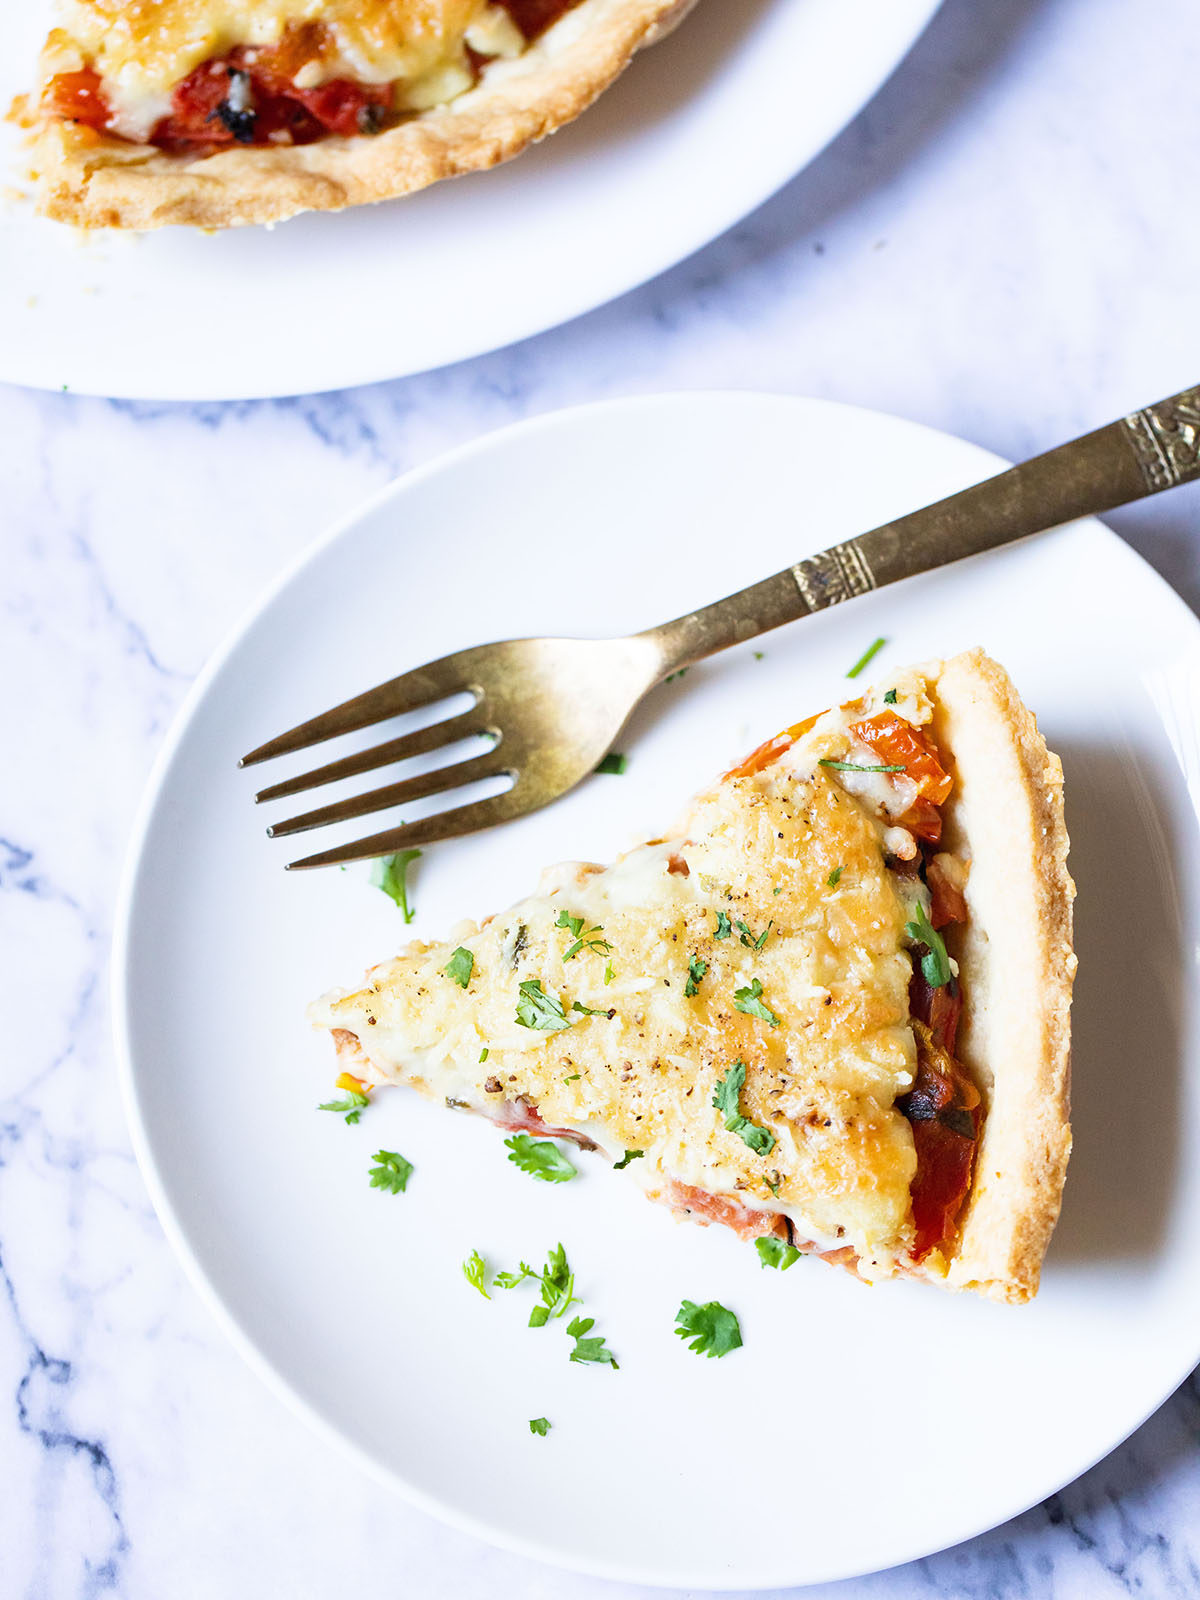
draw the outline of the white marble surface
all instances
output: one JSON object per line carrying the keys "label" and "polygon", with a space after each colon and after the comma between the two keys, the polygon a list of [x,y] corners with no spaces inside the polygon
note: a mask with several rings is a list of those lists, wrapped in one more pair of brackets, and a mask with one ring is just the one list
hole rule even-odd
{"label": "white marble surface", "polygon": [[[0,982],[7,1025],[0,1065],[0,1462],[0,1594],[39,1600],[114,1594],[136,1600],[348,1595],[598,1597],[622,1592],[492,1551],[409,1510],[309,1436],[228,1349],[167,1250],[129,1150],[110,1057],[106,963],[115,884],[140,787],[174,709],[209,652],[266,581],[330,521],[398,472],[485,428],[583,399],[675,387],[736,386],[816,394],[893,410],[1017,457],[1200,379],[1194,153],[1200,146],[1200,13],[1127,0],[950,0],[893,83],[818,162],[741,227],[659,281],[561,330],[442,373],[349,393],[265,404],[157,406],[0,390],[4,624],[0,634],[5,759],[0,766]],[[974,1599],[1192,1595],[1200,1591],[1200,1387],[1195,1376],[1128,1443],[1050,1502],[971,1544],[903,1569],[815,1593],[906,1600],[930,1593]],[[1189,489],[1111,520],[1195,605],[1200,604],[1200,494]]]}

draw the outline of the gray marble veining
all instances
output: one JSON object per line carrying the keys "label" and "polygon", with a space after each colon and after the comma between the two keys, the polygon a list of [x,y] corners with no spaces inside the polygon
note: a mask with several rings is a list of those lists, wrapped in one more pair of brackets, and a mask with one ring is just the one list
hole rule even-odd
{"label": "gray marble veining", "polygon": [[[324,527],[397,473],[486,428],[585,399],[678,387],[748,387],[814,394],[900,412],[1017,457],[1200,379],[1200,326],[1194,308],[1200,225],[1192,171],[1200,137],[1200,14],[1125,0],[950,0],[928,34],[879,97],[812,167],[728,235],[647,287],[522,346],[406,381],[335,395],[238,405],[165,406],[0,390],[4,553],[0,650],[5,758],[0,761],[0,982],[6,1023],[0,1091],[0,1595],[46,1600],[113,1594],[138,1600],[385,1594],[587,1600],[619,1591],[487,1549],[398,1502],[314,1439],[240,1363],[183,1279],[150,1208],[129,1147],[111,1065],[106,969],[116,879],[143,780],[171,717],[206,656],[270,577]],[[811,1593],[879,1600],[1091,1600],[1200,1594],[1200,1388],[1194,1375],[1130,1440],[1075,1484],[997,1531],[910,1567]],[[1200,605],[1200,495],[1192,489],[1111,519],[1195,606]]]}

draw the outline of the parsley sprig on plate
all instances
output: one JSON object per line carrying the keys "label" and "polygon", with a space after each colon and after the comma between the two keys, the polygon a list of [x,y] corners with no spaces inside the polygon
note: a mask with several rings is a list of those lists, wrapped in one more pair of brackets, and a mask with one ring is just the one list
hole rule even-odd
{"label": "parsley sprig on plate", "polygon": [[568,1325],[567,1334],[576,1341],[568,1357],[572,1362],[606,1364],[618,1371],[618,1364],[611,1350],[607,1346],[603,1336],[585,1337],[595,1325],[595,1319],[591,1317],[575,1317]]}
{"label": "parsley sprig on plate", "polygon": [[546,1140],[535,1140],[525,1133],[517,1133],[503,1142],[510,1153],[508,1159],[522,1171],[543,1181],[558,1183],[566,1182],[578,1175],[575,1167],[553,1142]]}
{"label": "parsley sprig on plate", "polygon": [[409,1178],[414,1170],[413,1165],[398,1153],[380,1150],[371,1158],[374,1164],[369,1171],[371,1187],[377,1187],[393,1194],[404,1192]]}
{"label": "parsley sprig on plate", "polygon": [[320,1110],[342,1115],[348,1125],[358,1124],[362,1111],[368,1106],[369,1100],[366,1093],[349,1088],[346,1092],[346,1098],[323,1103],[318,1106]]}
{"label": "parsley sprig on plate", "polygon": [[782,1271],[787,1270],[801,1255],[800,1251],[784,1240],[775,1236],[763,1236],[755,1239],[755,1246],[762,1266],[776,1268]]}
{"label": "parsley sprig on plate", "polygon": [[711,1358],[720,1358],[743,1345],[737,1316],[719,1302],[711,1301],[702,1305],[685,1299],[677,1313],[675,1332],[688,1343],[688,1349]]}
{"label": "parsley sprig on plate", "polygon": [[415,914],[415,909],[409,905],[407,882],[407,871],[412,862],[423,854],[420,849],[408,849],[378,859],[374,862],[371,879],[372,884],[387,893],[401,910],[406,924],[411,923]]}

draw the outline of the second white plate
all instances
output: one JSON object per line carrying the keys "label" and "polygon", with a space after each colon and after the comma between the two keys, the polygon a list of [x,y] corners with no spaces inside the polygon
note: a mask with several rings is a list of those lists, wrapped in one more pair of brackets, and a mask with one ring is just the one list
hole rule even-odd
{"label": "second white plate", "polygon": [[[170,229],[140,237],[101,235],[82,243],[74,233],[9,204],[0,216],[0,380],[119,397],[192,400],[291,395],[391,379],[473,356],[565,321],[641,283],[702,246],[765,199],[815,155],[877,90],[938,7],[936,0],[704,0],[674,35],[645,54],[579,121],[502,169],[446,183],[400,202],[205,237],[194,230]],[[27,88],[50,8],[21,6],[0,69],[0,107]],[[0,121],[0,163],[12,174],[20,165],[16,130]]]}
{"label": "second white plate", "polygon": [[[594,778],[557,805],[494,833],[431,849],[412,874],[419,935],[510,903],[556,858],[608,858],[765,735],[844,694],[846,670],[876,634],[889,640],[872,671],[981,643],[1007,664],[1064,762],[1078,901],[1074,1160],[1040,1298],[1017,1310],[901,1284],[870,1290],[814,1261],[775,1274],[731,1234],[681,1225],[584,1157],[582,1178],[563,1187],[536,1184],[510,1165],[496,1130],[396,1091],[381,1095],[354,1129],[313,1108],[331,1089],[331,1052],[303,1023],[306,1000],[393,951],[411,932],[362,871],[285,875],[288,844],[268,841],[236,757],[268,736],[370,684],[451,649],[503,634],[628,632],[722,595],[836,540],[988,474],[999,463],[971,445],[892,419],[800,399],[696,394],[586,408],[499,433],[401,481],[334,534],[276,589],[202,678],[160,764],[136,843],[116,955],[118,1035],[136,1142],[163,1225],[241,1350],[307,1420],[420,1506],[512,1549],[611,1578],[688,1587],[767,1587],[833,1579],[914,1558],[991,1526],[1055,1490],[1109,1450],[1160,1402],[1200,1355],[1200,1085],[1195,951],[1199,949],[1200,627],[1140,559],[1098,524],[1082,524],[876,594],[720,657],[658,691],[626,734],[627,775]],[[539,1260],[560,1239],[621,1371],[571,1366],[561,1329],[529,1330],[517,1293],[486,1302],[464,1283],[459,1264],[476,1247],[495,1265]],[[740,1315],[746,1346],[718,1363],[691,1355],[672,1330],[681,1298],[722,1300]],[[384,1146],[416,1164],[408,1193],[396,1198],[368,1188],[369,1158]],[[545,1440],[526,1425],[541,1414],[554,1424]]]}

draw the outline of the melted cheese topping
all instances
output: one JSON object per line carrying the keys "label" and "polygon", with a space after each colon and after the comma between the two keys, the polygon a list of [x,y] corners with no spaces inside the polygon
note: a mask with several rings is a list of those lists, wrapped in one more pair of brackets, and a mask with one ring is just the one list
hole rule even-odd
{"label": "melted cheese topping", "polygon": [[[58,0],[62,26],[54,33],[47,53],[49,70],[70,70],[70,58],[90,64],[100,74],[120,132],[141,137],[168,108],[171,89],[206,59],[222,57],[235,47],[277,44],[288,28],[320,23],[329,44],[318,61],[305,68],[304,87],[341,76],[372,84],[399,82],[407,87],[404,102],[435,104],[471,86],[462,44],[469,28],[490,27],[485,0]],[[511,45],[502,17],[490,22]]]}
{"label": "melted cheese topping", "polygon": [[[764,1211],[785,1212],[806,1240],[856,1248],[868,1273],[890,1271],[911,1240],[910,1195],[915,1159],[909,1124],[893,1103],[912,1083],[916,1054],[909,1018],[905,895],[925,891],[889,872],[884,859],[888,795],[866,800],[852,795],[819,758],[844,758],[850,723],[869,700],[825,715],[783,758],[751,777],[728,777],[695,801],[677,837],[634,850],[608,869],[577,865],[546,877],[541,892],[481,926],[465,925],[446,944],[420,945],[374,970],[358,992],[328,996],[311,1010],[314,1022],[355,1036],[357,1071],[373,1083],[399,1082],[484,1112],[523,1096],[550,1125],[583,1131],[614,1157],[629,1148],[647,1152],[627,1170],[652,1193],[672,1179]],[[747,1065],[740,1111],[777,1141],[765,1158],[728,1130],[712,1103],[715,1085],[738,1059]],[[516,1022],[520,982],[534,978],[559,1001],[572,1026],[552,1033]],[[610,946],[563,959],[573,935],[554,925],[565,909]],[[475,966],[466,992],[443,972],[457,943],[472,951]],[[736,994],[756,981],[778,1026],[738,1009]],[[928,707],[916,680],[892,708],[927,721]],[[694,996],[685,993],[692,960],[707,965]],[[688,864],[687,875],[669,870],[676,855]],[[613,1016],[575,1013],[574,1002]],[[733,932],[718,939],[725,917]]]}

